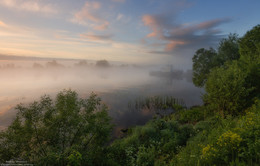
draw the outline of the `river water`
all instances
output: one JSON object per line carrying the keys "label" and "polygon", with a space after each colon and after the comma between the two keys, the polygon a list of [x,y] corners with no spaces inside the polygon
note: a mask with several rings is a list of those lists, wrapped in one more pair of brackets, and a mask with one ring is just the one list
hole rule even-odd
{"label": "river water", "polygon": [[102,103],[106,104],[109,108],[109,113],[118,129],[126,128],[135,125],[141,125],[152,118],[153,114],[147,110],[139,111],[133,111],[128,109],[129,102],[133,102],[138,99],[142,99],[146,97],[157,96],[171,96],[183,100],[187,107],[202,104],[201,96],[203,90],[195,87],[190,80],[191,79],[186,77],[176,79],[173,77],[160,77],[152,76],[148,73],[152,70],[158,70],[158,67],[129,65],[110,65],[110,67],[96,67],[94,63],[89,63],[84,66],[73,65],[73,63],[63,62],[63,66],[46,66],[46,61],[34,62],[24,62],[20,61],[15,63],[6,61],[0,61],[0,129],[6,128],[11,122],[15,116],[16,113],[15,106],[20,103],[29,103],[39,99],[42,95],[47,94],[53,97],[60,91],[64,89],[71,89],[76,91],[82,98],[86,97],[92,92],[96,93],[102,99]]}

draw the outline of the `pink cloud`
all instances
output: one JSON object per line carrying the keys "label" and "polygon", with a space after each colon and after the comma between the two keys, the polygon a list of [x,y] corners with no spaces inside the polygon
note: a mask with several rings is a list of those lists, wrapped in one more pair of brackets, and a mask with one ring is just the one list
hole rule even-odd
{"label": "pink cloud", "polygon": [[157,20],[154,16],[148,15],[144,15],[142,18],[142,20],[144,24],[145,25],[149,27],[150,27],[150,28],[153,32],[147,35],[147,37],[155,37],[160,35],[160,26]]}
{"label": "pink cloud", "polygon": [[83,8],[79,11],[74,14],[74,17],[73,22],[75,22],[79,24],[86,25],[92,25],[93,29],[96,30],[104,30],[108,28],[109,24],[109,22],[103,18],[100,14],[101,9],[102,5],[101,3],[97,2],[93,1],[95,2],[86,2]]}
{"label": "pink cloud", "polygon": [[175,40],[171,41],[167,44],[165,49],[167,50],[165,51],[171,51],[175,49],[177,47],[181,45],[183,45],[187,44],[187,42],[181,41],[173,41]]}
{"label": "pink cloud", "polygon": [[174,19],[173,19],[167,15],[144,15],[142,18],[143,24],[151,29],[151,33],[147,34],[146,38],[152,38],[150,37],[156,38],[162,41],[165,45],[164,47],[165,51],[170,52],[180,48],[184,48],[186,46],[193,47],[207,45],[215,41],[217,37],[214,36],[220,32],[216,27],[221,24],[226,23],[230,21],[230,19],[216,19],[203,22],[196,24],[180,24],[176,23]]}
{"label": "pink cloud", "polygon": [[156,31],[153,32],[147,35],[147,37],[156,37],[158,35]]}
{"label": "pink cloud", "polygon": [[213,19],[215,20],[206,21],[198,24],[197,27],[199,29],[207,29],[212,28],[222,23],[228,22],[231,20],[229,19]]}

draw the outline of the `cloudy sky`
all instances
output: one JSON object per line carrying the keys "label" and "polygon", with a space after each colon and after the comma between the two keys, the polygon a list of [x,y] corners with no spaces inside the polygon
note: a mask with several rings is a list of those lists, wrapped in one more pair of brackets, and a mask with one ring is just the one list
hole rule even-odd
{"label": "cloudy sky", "polygon": [[254,0],[171,0],[88,0],[0,0],[0,54],[7,55],[61,58],[86,59],[90,59],[94,60],[103,59],[133,63],[161,63],[181,65],[190,65],[193,54],[196,49],[203,47],[216,46],[220,39],[231,33],[237,33],[241,36],[248,30],[259,23],[260,9],[260,0]]}

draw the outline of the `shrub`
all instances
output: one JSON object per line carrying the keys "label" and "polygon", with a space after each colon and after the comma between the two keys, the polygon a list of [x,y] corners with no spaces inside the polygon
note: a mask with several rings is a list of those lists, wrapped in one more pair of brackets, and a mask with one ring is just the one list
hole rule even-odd
{"label": "shrub", "polygon": [[[111,152],[110,156],[114,157],[114,161],[118,161],[121,165],[155,165],[155,163],[158,165],[165,163],[169,164],[170,161],[175,154],[179,151],[181,147],[186,145],[186,141],[195,133],[191,125],[187,125],[181,126],[178,122],[171,120],[155,119],[148,122],[144,127],[137,127],[133,128],[132,132],[125,138],[121,140],[114,142],[111,146]],[[117,155],[119,153],[115,151],[119,149],[121,154]]]}
{"label": "shrub", "polygon": [[244,109],[248,106],[249,99],[247,98],[252,89],[246,87],[246,81],[247,73],[238,66],[240,65],[236,62],[233,62],[233,63],[229,65],[225,68],[218,68],[214,70],[211,72],[207,82],[205,88],[207,92],[205,96],[204,97],[204,101],[214,106],[217,111],[218,109],[222,116],[231,115],[237,115]]}
{"label": "shrub", "polygon": [[110,118],[107,113],[107,107],[100,104],[100,100],[94,93],[88,99],[80,99],[75,91],[65,90],[57,94],[56,100],[52,100],[49,96],[43,96],[40,101],[36,101],[26,106],[22,104],[17,106],[18,111],[19,111],[16,118],[6,131],[0,133],[0,157],[2,160],[21,159],[26,160],[32,163],[43,165],[64,165],[71,164],[78,165],[87,162],[91,164],[97,164],[98,159],[102,158],[103,148],[105,144],[109,141],[112,126],[110,123]]}

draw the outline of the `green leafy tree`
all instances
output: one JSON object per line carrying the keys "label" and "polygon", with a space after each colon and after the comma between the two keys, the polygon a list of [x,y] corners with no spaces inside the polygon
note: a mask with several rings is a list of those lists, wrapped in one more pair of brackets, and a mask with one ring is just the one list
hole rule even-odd
{"label": "green leafy tree", "polygon": [[224,65],[225,62],[239,59],[240,58],[239,49],[239,39],[237,34],[231,34],[227,37],[229,38],[225,38],[220,41],[218,49],[218,62],[219,66]]}
{"label": "green leafy tree", "polygon": [[258,25],[254,27],[244,35],[241,39],[239,43],[240,45],[239,51],[243,59],[259,60],[260,52],[260,25]]}
{"label": "green leafy tree", "polygon": [[[216,110],[220,111],[223,115],[230,114],[235,115],[239,113],[239,112],[253,104],[254,100],[259,97],[260,81],[260,58],[259,54],[260,42],[259,35],[260,37],[260,26],[256,26],[251,30],[246,33],[239,41],[239,50],[241,57],[238,56],[238,48],[236,44],[238,43],[238,38],[234,35],[230,35],[228,39],[222,41],[218,50],[218,55],[217,59],[221,62],[218,66],[211,70],[208,76],[205,88],[207,92],[204,97],[205,101],[216,107]],[[222,58],[226,56],[226,60]],[[239,57],[236,61],[235,59]],[[225,56],[222,55],[228,54]],[[222,62],[227,61],[224,63]]]}
{"label": "green leafy tree", "polygon": [[80,162],[85,163],[89,163],[89,165],[98,165],[104,146],[109,140],[111,133],[112,127],[110,123],[110,118],[107,113],[107,107],[100,104],[100,99],[93,93],[88,99],[80,99],[75,91],[68,90],[64,90],[57,95],[56,100],[52,100],[49,96],[43,96],[40,101],[36,101],[27,106],[21,104],[17,106],[18,112],[17,116],[13,123],[8,128],[8,129],[0,134],[0,158],[4,160],[17,159],[21,159],[29,161],[36,164],[45,165],[67,165],[69,164],[80,165]]}
{"label": "green leafy tree", "polygon": [[210,104],[215,106],[216,110],[218,110],[223,116],[229,114],[236,115],[241,111],[247,106],[249,101],[248,98],[249,93],[253,90],[253,87],[249,88],[246,87],[247,78],[247,74],[246,71],[241,68],[239,63],[237,62],[239,61],[233,61],[232,63],[224,67],[217,68],[213,70],[210,74],[207,82],[205,88],[207,93],[204,96],[204,98],[205,102],[210,103]]}
{"label": "green leafy tree", "polygon": [[209,50],[202,48],[196,51],[195,55],[193,57],[193,82],[195,86],[202,87],[204,86],[207,80],[209,74],[213,68],[223,66],[225,63],[230,61],[239,59],[240,55],[239,54],[239,45],[238,43],[239,39],[237,34],[231,34],[226,38],[222,39],[219,44],[218,49],[217,51],[212,48],[208,49]]}
{"label": "green leafy tree", "polygon": [[216,66],[216,59],[217,55],[216,51],[212,48],[208,49],[209,50],[202,48],[198,50],[197,50],[193,58],[192,57],[193,65],[193,82],[196,86],[201,87],[203,87],[212,68]]}
{"label": "green leafy tree", "polygon": [[247,71],[248,75],[247,76],[247,88],[254,87],[254,89],[250,94],[250,98],[258,97],[259,99],[260,95],[260,83],[259,85],[260,79],[260,25],[258,25],[254,27],[243,36],[240,41],[240,46],[239,51],[241,55],[240,61],[241,65],[243,68],[243,70]]}

